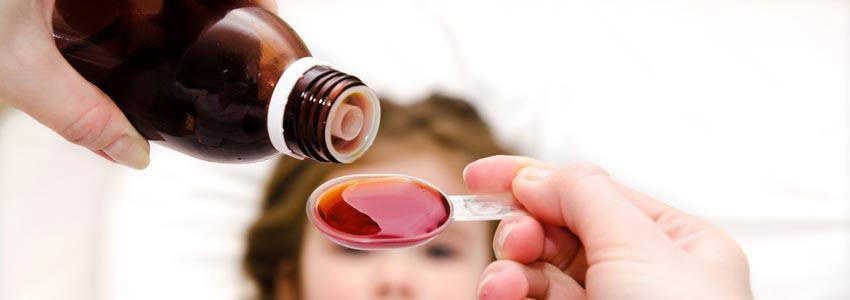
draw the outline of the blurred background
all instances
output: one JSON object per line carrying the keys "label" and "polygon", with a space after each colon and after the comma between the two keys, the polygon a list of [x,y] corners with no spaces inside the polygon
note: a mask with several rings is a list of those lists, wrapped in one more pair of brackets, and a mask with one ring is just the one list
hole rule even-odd
{"label": "blurred background", "polygon": [[[334,63],[337,68],[357,75],[381,94],[401,102],[411,102],[437,91],[473,102],[508,146],[552,164],[591,160],[607,168],[616,178],[684,210],[710,220],[731,233],[749,256],[754,294],[761,299],[850,299],[850,42],[850,1],[820,0],[545,1],[280,0],[278,13],[300,34],[315,56]],[[18,111],[0,108],[0,299],[236,299],[248,297],[252,291],[239,266],[246,226],[255,216],[265,180],[274,160],[248,165],[218,165],[197,160],[155,145],[149,169],[139,172],[115,166],[67,142]]]}

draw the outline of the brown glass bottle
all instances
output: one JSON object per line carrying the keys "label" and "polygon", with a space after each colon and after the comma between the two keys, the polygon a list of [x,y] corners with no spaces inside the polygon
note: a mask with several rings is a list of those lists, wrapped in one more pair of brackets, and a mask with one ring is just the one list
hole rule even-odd
{"label": "brown glass bottle", "polygon": [[313,58],[301,39],[287,24],[272,13],[247,0],[56,0],[53,18],[54,38],[62,54],[77,71],[111,97],[141,134],[152,141],[205,160],[220,162],[249,162],[268,158],[279,152],[299,158],[307,157],[324,162],[348,163],[361,156],[371,144],[377,131],[380,112],[376,94],[355,77],[336,70]]}

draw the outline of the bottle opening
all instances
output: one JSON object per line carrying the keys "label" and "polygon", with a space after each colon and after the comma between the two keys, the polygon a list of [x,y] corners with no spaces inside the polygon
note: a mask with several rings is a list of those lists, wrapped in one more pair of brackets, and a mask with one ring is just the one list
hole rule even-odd
{"label": "bottle opening", "polygon": [[377,132],[380,116],[380,110],[378,98],[372,90],[365,86],[355,86],[345,90],[331,108],[325,134],[326,143],[332,156],[342,163],[352,162],[365,153],[372,143]]}
{"label": "bottle opening", "polygon": [[339,110],[336,115],[332,115],[333,121],[331,121],[333,127],[331,132],[332,138],[337,138],[346,141],[351,141],[359,135],[364,124],[364,117],[363,110],[356,106],[345,103],[340,105]]}
{"label": "bottle opening", "polygon": [[380,104],[377,95],[358,78],[336,70],[311,57],[304,57],[288,66],[275,89],[273,100],[269,105],[268,129],[270,139],[275,147],[281,152],[297,158],[309,158],[323,162],[346,163],[352,162],[364,154],[372,144],[378,130],[380,117]]}

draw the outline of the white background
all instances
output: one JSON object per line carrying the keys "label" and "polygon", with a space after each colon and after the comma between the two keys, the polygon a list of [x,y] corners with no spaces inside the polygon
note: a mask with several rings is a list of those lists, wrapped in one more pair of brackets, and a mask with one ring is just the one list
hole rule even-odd
{"label": "white background", "polygon": [[[316,56],[360,77],[381,94],[408,103],[437,90],[473,101],[508,145],[553,164],[588,160],[602,165],[621,180],[689,212],[708,218],[731,232],[749,255],[754,293],[761,299],[850,299],[850,111],[848,87],[850,80],[850,1],[804,0],[769,1],[747,0],[536,1],[282,0],[280,14],[297,30]],[[199,162],[155,145],[150,169],[138,173],[109,165],[84,150],[75,148],[18,112],[0,119],[0,299],[233,299],[249,294],[238,264],[245,225],[252,219],[270,163],[228,166]]]}

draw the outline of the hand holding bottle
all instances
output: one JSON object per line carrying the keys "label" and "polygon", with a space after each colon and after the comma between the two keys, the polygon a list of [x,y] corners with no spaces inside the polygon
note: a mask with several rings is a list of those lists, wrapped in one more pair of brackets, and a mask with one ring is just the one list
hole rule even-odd
{"label": "hand holding bottle", "polygon": [[552,168],[530,158],[499,156],[482,159],[470,164],[463,174],[471,193],[494,193],[510,191],[530,215],[502,221],[494,238],[494,248],[499,259],[485,270],[479,289],[479,297],[486,299],[751,299],[746,257],[736,243],[725,233],[707,222],[681,212],[615,181],[602,169],[593,165],[577,165],[564,168]]}
{"label": "hand holding bottle", "polygon": [[78,74],[63,58],[54,44],[51,32],[51,17],[54,1],[8,0],[0,4],[0,56],[0,101],[4,101],[21,110],[70,141],[91,150],[105,158],[130,167],[140,169],[146,167],[149,161],[149,144],[131,125],[114,103],[101,91]]}
{"label": "hand holding bottle", "polygon": [[[144,169],[149,164],[149,142],[137,132],[114,102],[97,87],[83,78],[63,57],[57,48],[52,35],[52,17],[55,0],[5,0],[0,3],[0,46],[0,99],[25,112],[66,139],[90,150],[111,161],[137,169]],[[259,4],[276,12],[274,1],[262,0]]]}

